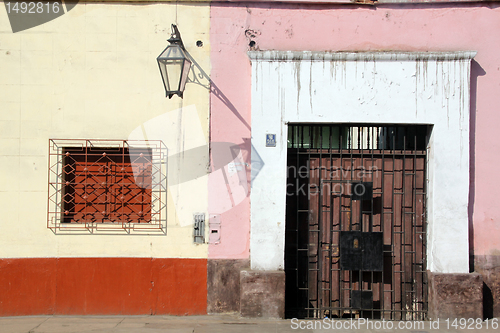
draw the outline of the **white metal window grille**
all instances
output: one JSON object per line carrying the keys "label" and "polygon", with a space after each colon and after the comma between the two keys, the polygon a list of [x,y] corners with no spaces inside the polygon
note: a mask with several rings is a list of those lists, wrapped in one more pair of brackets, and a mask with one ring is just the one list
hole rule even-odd
{"label": "white metal window grille", "polygon": [[51,140],[49,142],[49,190],[47,227],[56,232],[72,231],[99,232],[121,231],[129,233],[136,232],[166,232],[166,209],[167,179],[166,174],[167,150],[161,141],[90,140]]}

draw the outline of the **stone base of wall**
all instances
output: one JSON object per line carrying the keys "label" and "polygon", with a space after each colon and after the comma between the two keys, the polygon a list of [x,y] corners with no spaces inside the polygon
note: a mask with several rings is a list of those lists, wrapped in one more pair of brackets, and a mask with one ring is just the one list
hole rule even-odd
{"label": "stone base of wall", "polygon": [[483,290],[483,306],[484,304],[483,312],[484,318],[500,317],[500,256],[488,255],[474,256],[474,268],[476,272],[482,275],[484,283]]}
{"label": "stone base of wall", "polygon": [[260,271],[242,270],[240,274],[240,312],[243,317],[255,317],[278,318],[284,318],[285,298],[285,271]]}
{"label": "stone base of wall", "polygon": [[483,318],[483,280],[481,275],[477,273],[451,274],[428,272],[429,290],[429,312],[428,317],[432,320],[439,318]]}
{"label": "stone base of wall", "polygon": [[238,312],[240,309],[240,271],[243,269],[248,269],[250,265],[250,261],[247,259],[242,259],[238,260],[234,259],[209,259],[207,263],[207,313],[217,313]]}

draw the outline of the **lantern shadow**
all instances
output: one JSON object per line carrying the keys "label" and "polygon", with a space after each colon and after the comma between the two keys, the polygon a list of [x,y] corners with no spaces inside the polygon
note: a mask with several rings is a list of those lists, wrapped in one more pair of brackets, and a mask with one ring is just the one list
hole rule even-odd
{"label": "lantern shadow", "polygon": [[[187,83],[193,83],[201,86],[209,90],[211,94],[218,98],[237,118],[248,130],[251,130],[250,124],[244,119],[237,109],[228,98],[191,55],[187,50],[186,55],[192,63]],[[247,154],[249,161],[247,161],[251,166],[251,182],[255,179],[264,166],[264,162],[249,139],[243,139],[243,146],[238,148],[244,151],[248,150],[252,153]],[[249,147],[249,149],[243,148],[245,147]]]}
{"label": "lantern shadow", "polygon": [[[207,89],[225,105],[250,131],[251,127],[247,122],[241,115],[236,108],[227,97],[219,88],[202,68],[190,54],[187,50],[186,52],[187,57],[191,60],[192,64],[190,71],[190,75],[188,75],[188,79],[187,83],[192,83],[197,84]],[[206,83],[202,82],[206,80]]]}

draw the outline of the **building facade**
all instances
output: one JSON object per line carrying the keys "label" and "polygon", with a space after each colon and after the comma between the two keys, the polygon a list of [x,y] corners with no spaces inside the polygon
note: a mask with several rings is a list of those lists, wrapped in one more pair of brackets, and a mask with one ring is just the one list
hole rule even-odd
{"label": "building facade", "polygon": [[[68,314],[196,314],[238,312],[246,316],[297,317],[361,317],[411,320],[441,317],[497,317],[500,310],[499,212],[494,200],[500,180],[495,171],[498,143],[495,139],[500,83],[500,36],[500,8],[497,2],[308,2],[217,2],[83,1],[60,4],[65,14],[15,33],[14,2],[5,1],[0,25],[1,185],[3,208],[0,258],[0,315]],[[192,63],[183,97],[166,98],[156,58],[167,45],[172,23],[177,25]]]}

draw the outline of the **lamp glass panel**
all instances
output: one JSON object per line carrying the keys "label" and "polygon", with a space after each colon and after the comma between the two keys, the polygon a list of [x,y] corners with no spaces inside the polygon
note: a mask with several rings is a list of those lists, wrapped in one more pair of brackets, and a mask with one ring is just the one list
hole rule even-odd
{"label": "lamp glass panel", "polygon": [[169,59],[176,59],[183,58],[185,57],[182,51],[180,46],[176,45],[170,45],[172,46],[168,47],[165,53],[167,53],[163,56]]}
{"label": "lamp glass panel", "polygon": [[169,88],[170,84],[169,85],[169,80],[166,74],[166,62],[162,60],[158,60],[159,68],[160,68],[161,76],[165,86],[165,88],[168,92]]}
{"label": "lamp glass panel", "polygon": [[185,86],[191,65],[191,61],[189,59],[185,59],[183,66],[182,76],[180,84],[180,91],[184,91]]}
{"label": "lamp glass panel", "polygon": [[179,91],[181,76],[181,75],[183,60],[169,60],[171,61],[167,61],[165,68],[166,68],[166,72],[169,84],[170,85],[166,85],[168,91]]}

